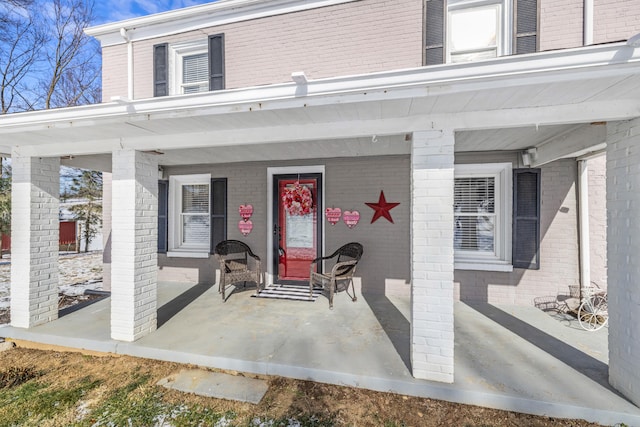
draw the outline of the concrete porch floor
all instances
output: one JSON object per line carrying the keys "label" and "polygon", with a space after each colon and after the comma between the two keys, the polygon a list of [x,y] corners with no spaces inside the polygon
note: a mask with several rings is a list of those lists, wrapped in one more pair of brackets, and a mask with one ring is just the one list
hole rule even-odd
{"label": "concrete porch floor", "polygon": [[624,423],[630,426],[640,426],[640,410],[608,385],[607,327],[595,332],[587,332],[568,319],[553,318],[534,307],[495,306],[486,304],[470,305],[459,302],[455,304],[455,383],[445,384],[415,379],[411,376],[409,354],[409,297],[360,296],[355,304],[343,293],[336,294],[334,311],[329,310],[327,300],[323,295],[314,302],[307,302],[251,298],[255,288],[234,291],[223,305],[216,287],[160,282],[158,293],[158,330],[132,344],[110,340],[110,299],[103,300],[50,323],[29,329],[0,327],[0,336],[16,339],[253,373],[282,376],[445,400],[546,416],[583,419],[608,425]]}

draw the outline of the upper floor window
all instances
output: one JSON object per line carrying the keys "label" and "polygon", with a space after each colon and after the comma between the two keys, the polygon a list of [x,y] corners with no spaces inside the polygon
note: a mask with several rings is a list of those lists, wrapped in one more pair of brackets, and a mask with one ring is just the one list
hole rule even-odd
{"label": "upper floor window", "polygon": [[154,45],[154,96],[186,94],[224,89],[224,34],[217,34],[204,39],[180,43]]}
{"label": "upper floor window", "polygon": [[463,4],[464,7],[455,9],[450,6],[448,15],[447,54],[447,62],[463,62],[495,57],[503,53],[505,45],[502,41],[502,30],[504,26],[501,18],[502,4],[497,3],[480,6],[470,6]]}
{"label": "upper floor window", "polygon": [[170,49],[172,53],[170,57],[170,69],[175,70],[173,82],[173,88],[170,92],[174,94],[187,94],[191,93],[204,92],[209,90],[208,53],[206,40],[202,40],[195,43],[192,42],[178,45],[171,45]]}
{"label": "upper floor window", "polygon": [[526,53],[535,52],[537,44],[538,0],[426,0],[425,35],[425,65],[472,61],[517,53]]}

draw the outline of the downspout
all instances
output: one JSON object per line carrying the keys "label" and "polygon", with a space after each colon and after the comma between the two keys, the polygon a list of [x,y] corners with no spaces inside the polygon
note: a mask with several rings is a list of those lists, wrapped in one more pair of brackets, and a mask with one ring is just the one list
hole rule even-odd
{"label": "downspout", "polygon": [[583,42],[584,46],[593,45],[594,25],[594,0],[584,0],[583,7]]}
{"label": "downspout", "polygon": [[591,282],[590,269],[590,248],[589,225],[589,206],[588,191],[589,187],[588,182],[588,164],[586,160],[578,160],[578,205],[579,237],[580,277],[581,287],[589,286]]}
{"label": "downspout", "polygon": [[123,27],[120,30],[120,34],[127,43],[127,85],[128,89],[127,94],[127,99],[131,101],[134,99],[134,90],[133,67],[133,45],[130,37],[129,30]]}

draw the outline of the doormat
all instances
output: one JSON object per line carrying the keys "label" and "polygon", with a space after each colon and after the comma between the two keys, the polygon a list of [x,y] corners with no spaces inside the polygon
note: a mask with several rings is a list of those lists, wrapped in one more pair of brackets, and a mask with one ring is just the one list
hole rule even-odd
{"label": "doormat", "polygon": [[309,295],[309,290],[308,286],[289,285],[281,284],[272,284],[274,285],[269,285],[257,293],[252,295],[252,297],[264,298],[281,299],[308,301],[315,301],[318,296],[322,294],[322,288],[314,288],[312,296]]}

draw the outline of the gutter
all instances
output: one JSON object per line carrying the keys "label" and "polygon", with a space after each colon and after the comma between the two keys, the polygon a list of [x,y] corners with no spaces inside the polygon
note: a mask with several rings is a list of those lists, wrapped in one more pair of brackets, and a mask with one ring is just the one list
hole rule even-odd
{"label": "gutter", "polygon": [[300,84],[294,82],[185,95],[179,95],[130,101],[124,99],[114,98],[111,102],[73,107],[17,113],[0,116],[0,133],[7,133],[54,128],[64,128],[94,124],[96,120],[126,116],[130,118],[137,116],[148,121],[152,114],[166,113],[176,117],[182,111],[219,108],[233,112],[325,105],[336,102],[337,97],[342,101],[359,102],[435,96],[481,90],[568,81],[640,74],[640,50],[625,42],[618,43],[495,58],[490,60],[466,63],[440,65],[306,81],[304,95],[300,95]]}

